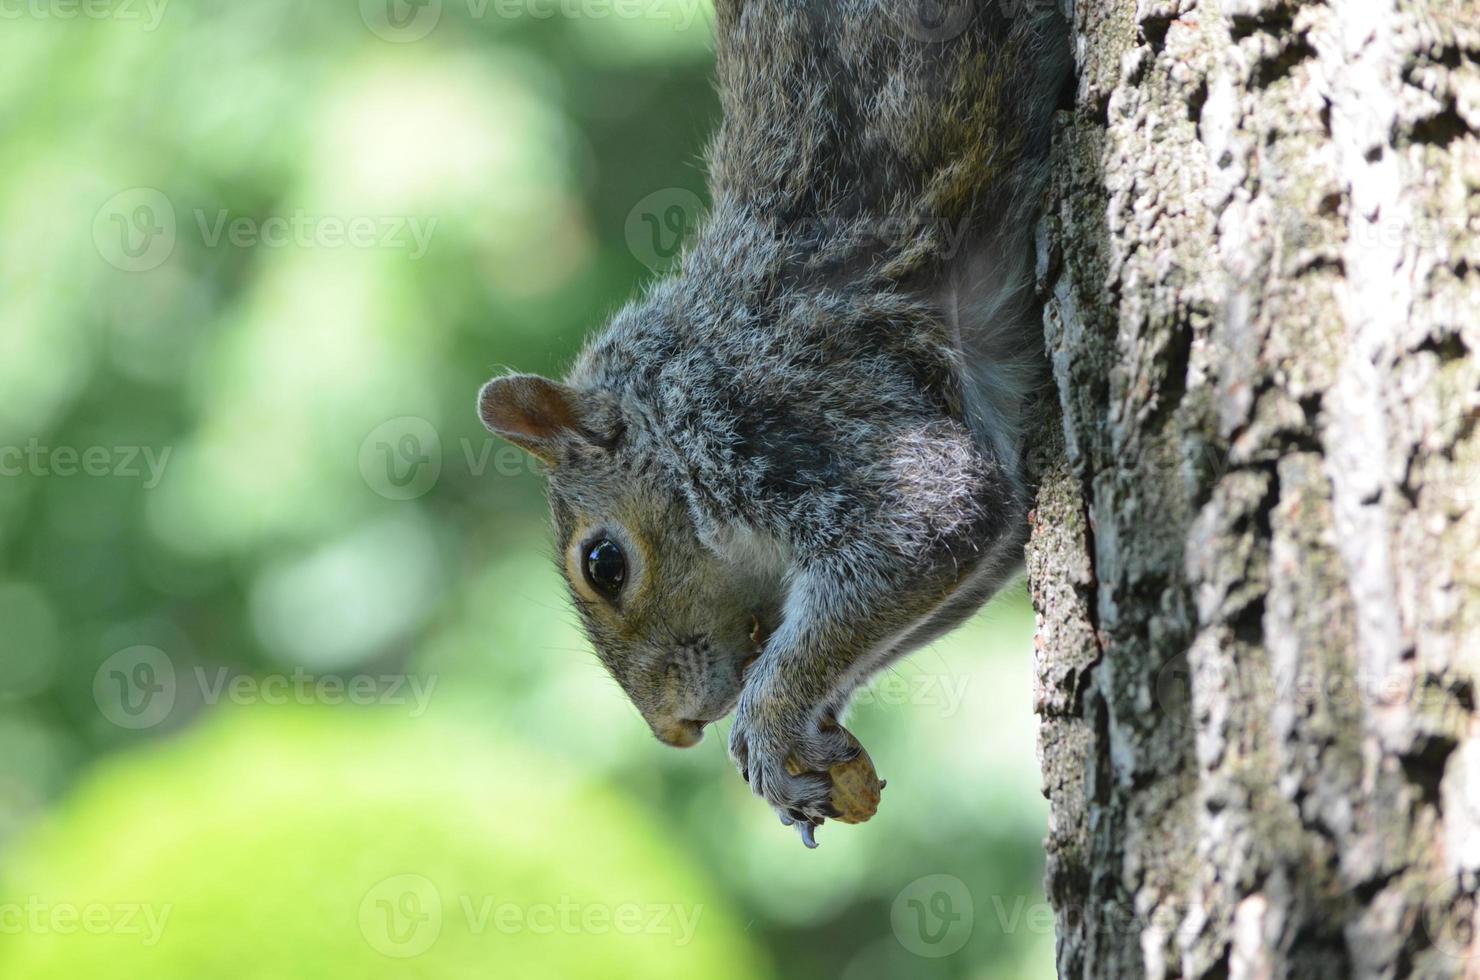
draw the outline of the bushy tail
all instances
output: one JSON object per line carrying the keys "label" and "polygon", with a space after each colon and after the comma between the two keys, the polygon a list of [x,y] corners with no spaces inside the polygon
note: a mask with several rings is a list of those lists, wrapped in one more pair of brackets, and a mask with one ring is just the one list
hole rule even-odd
{"label": "bushy tail", "polygon": [[1005,42],[995,50],[1011,63],[1008,71],[997,73],[1006,87],[995,100],[999,128],[1012,136],[996,144],[1007,157],[990,170],[991,184],[979,189],[968,242],[947,261],[936,299],[955,330],[966,361],[969,417],[980,439],[1003,461],[1018,461],[1026,413],[1047,377],[1041,318],[1033,292],[1033,230],[1045,196],[1053,118],[1070,79],[1072,62],[1067,25],[1056,12],[1023,0],[1017,17],[1004,27]]}

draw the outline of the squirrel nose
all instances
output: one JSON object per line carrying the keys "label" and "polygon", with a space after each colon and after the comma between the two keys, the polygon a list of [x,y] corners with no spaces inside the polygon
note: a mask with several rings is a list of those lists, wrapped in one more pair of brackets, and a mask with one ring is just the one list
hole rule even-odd
{"label": "squirrel nose", "polygon": [[653,729],[656,737],[666,745],[681,748],[691,747],[699,742],[703,737],[703,730],[706,722],[687,719],[680,719],[662,724],[654,724]]}

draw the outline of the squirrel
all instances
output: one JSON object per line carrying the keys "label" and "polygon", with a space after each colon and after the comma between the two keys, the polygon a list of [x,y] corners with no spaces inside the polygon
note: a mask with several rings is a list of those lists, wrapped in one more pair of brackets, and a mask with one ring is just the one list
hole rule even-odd
{"label": "squirrel", "polygon": [[711,207],[672,271],[618,313],[584,349],[562,382],[523,373],[494,378],[478,394],[483,424],[544,462],[559,564],[596,653],[661,741],[680,748],[698,742],[705,726],[734,712],[728,749],[743,779],[814,847],[813,829],[833,815],[826,771],[859,751],[835,722],[855,688],[896,659],[954,628],[1020,572],[1028,527],[1023,434],[1048,374],[1033,286],[1033,225],[1044,191],[1052,123],[1072,64],[1066,25],[1042,0],[945,0],[927,22],[915,0],[717,0],[715,21],[716,68],[723,118],[707,153]]}

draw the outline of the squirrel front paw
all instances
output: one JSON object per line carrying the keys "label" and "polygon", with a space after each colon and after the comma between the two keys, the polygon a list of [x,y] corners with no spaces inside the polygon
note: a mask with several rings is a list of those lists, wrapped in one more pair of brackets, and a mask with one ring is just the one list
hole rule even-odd
{"label": "squirrel front paw", "polygon": [[814,830],[826,818],[841,815],[830,799],[833,787],[827,773],[832,766],[853,759],[860,750],[837,725],[820,725],[813,710],[799,709],[762,689],[747,688],[740,701],[730,735],[730,755],[752,790],[774,807],[783,824],[794,825],[808,847],[815,847]]}

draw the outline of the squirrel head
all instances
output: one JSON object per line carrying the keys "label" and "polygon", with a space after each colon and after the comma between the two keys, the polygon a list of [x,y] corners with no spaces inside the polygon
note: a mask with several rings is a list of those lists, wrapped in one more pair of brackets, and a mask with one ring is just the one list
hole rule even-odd
{"label": "squirrel head", "polygon": [[489,429],[544,462],[559,564],[586,631],[600,658],[661,742],[682,748],[698,743],[707,724],[728,714],[738,701],[746,668],[759,654],[766,623],[775,621],[780,587],[703,544],[682,492],[652,457],[641,413],[624,411],[620,400],[607,392],[582,389],[532,375],[512,375],[491,380],[479,394],[479,414]]}

